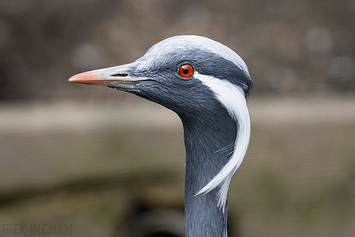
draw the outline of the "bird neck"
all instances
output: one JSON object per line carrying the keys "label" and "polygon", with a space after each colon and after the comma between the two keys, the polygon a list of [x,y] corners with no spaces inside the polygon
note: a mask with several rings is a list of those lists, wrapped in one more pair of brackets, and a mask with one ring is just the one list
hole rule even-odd
{"label": "bird neck", "polygon": [[236,122],[232,120],[225,109],[223,108],[213,114],[202,114],[196,117],[187,119],[181,116],[184,127],[184,133],[186,152],[185,196],[185,231],[187,237],[200,237],[204,236],[223,237],[227,237],[227,202],[224,208],[218,207],[217,198],[218,188],[211,191],[205,194],[196,195],[220,170],[228,161],[233,150],[237,131],[237,126]]}

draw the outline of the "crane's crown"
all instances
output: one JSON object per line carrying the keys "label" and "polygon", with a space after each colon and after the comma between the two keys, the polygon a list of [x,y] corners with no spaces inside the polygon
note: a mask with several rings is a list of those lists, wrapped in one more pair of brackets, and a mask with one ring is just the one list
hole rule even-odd
{"label": "crane's crown", "polygon": [[146,53],[146,54],[136,61],[137,65],[135,69],[138,72],[158,72],[175,73],[178,67],[186,63],[191,64],[197,73],[210,76],[224,80],[228,80],[232,83],[241,87],[246,94],[248,94],[252,84],[249,74],[248,67],[240,56],[228,47],[218,42],[205,37],[190,35],[185,35],[183,36],[177,36],[168,38],[152,46]]}

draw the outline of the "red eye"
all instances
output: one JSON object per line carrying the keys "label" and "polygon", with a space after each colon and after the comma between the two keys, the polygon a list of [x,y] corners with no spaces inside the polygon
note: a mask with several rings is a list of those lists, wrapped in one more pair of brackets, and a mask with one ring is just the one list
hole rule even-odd
{"label": "red eye", "polygon": [[185,78],[191,77],[192,76],[194,72],[194,68],[190,65],[189,64],[185,64],[181,66],[180,65],[179,71],[179,75]]}

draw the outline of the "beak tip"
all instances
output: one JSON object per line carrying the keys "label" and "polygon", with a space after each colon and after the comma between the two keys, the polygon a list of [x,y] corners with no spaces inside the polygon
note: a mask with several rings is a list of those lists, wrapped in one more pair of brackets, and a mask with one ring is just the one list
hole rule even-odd
{"label": "beak tip", "polygon": [[87,84],[89,83],[95,79],[98,79],[94,77],[91,72],[83,72],[85,73],[80,73],[73,76],[68,79],[69,82],[80,83]]}
{"label": "beak tip", "polygon": [[68,79],[69,82],[77,82],[77,83],[81,81],[83,79],[84,79],[81,74],[77,74],[73,76]]}

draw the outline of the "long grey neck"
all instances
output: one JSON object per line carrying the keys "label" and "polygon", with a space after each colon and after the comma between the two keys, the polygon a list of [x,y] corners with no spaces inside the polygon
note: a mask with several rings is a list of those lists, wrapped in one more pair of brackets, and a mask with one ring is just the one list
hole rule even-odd
{"label": "long grey neck", "polygon": [[[217,196],[218,188],[206,194],[200,194],[196,196],[199,190],[205,186],[220,170],[226,164],[230,157],[233,150],[236,135],[237,123],[233,121],[225,110],[221,109],[214,114],[201,114],[200,116],[187,118],[181,117],[184,127],[184,132],[186,152],[185,196],[185,227],[186,237],[227,237],[227,204],[224,211],[217,206]],[[228,147],[232,149],[224,149]]]}

